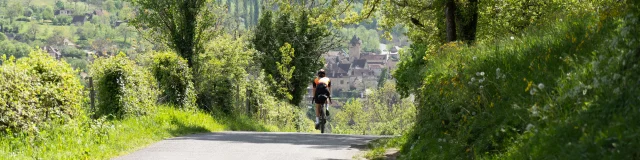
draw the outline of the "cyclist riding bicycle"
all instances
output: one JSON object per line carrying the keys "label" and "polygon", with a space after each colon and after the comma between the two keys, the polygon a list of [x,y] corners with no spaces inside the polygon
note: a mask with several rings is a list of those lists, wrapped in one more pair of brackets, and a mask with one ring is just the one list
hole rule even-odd
{"label": "cyclist riding bicycle", "polygon": [[315,103],[315,111],[316,115],[315,128],[317,129],[319,128],[320,118],[319,120],[321,105],[327,104],[327,100],[328,100],[330,105],[331,103],[330,95],[331,87],[331,82],[329,78],[327,78],[324,69],[321,69],[318,73],[318,77],[314,79],[312,83],[313,87],[313,96],[314,94],[313,100]]}

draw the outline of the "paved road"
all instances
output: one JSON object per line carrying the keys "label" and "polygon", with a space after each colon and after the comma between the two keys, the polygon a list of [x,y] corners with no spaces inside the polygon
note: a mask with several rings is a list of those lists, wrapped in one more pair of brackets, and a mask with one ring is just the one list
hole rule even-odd
{"label": "paved road", "polygon": [[163,160],[164,159],[218,159],[225,160],[229,159],[238,160],[294,160],[317,159],[328,160],[347,159],[351,159],[363,151],[368,141],[380,138],[379,136],[362,136],[346,135],[324,134],[284,133],[240,132],[217,132],[213,133],[196,134],[164,140],[128,155],[116,158],[124,160],[133,159]]}

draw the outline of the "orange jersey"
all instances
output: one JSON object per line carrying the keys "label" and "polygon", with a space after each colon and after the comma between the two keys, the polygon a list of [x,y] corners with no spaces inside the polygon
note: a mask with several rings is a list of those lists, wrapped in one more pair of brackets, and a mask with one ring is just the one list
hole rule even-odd
{"label": "orange jersey", "polygon": [[315,78],[313,84],[313,88],[315,88],[318,84],[323,83],[327,85],[327,87],[331,87],[331,82],[329,78],[325,77],[321,78]]}

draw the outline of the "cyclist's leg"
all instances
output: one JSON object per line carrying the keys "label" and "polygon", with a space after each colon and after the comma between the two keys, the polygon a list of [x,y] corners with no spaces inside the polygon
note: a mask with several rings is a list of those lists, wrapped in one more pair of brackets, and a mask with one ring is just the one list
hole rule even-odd
{"label": "cyclist's leg", "polygon": [[314,109],[315,107],[316,119],[315,123],[318,124],[319,122],[320,110],[321,104],[316,103]]}

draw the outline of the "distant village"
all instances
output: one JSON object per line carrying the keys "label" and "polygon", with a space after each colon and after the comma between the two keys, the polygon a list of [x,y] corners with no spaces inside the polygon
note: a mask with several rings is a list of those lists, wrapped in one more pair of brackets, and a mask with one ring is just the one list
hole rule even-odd
{"label": "distant village", "polygon": [[[333,107],[340,107],[350,98],[366,98],[366,94],[374,88],[378,86],[378,81],[382,75],[388,76],[387,78],[391,79],[390,72],[395,69],[399,60],[399,53],[400,47],[395,46],[388,50],[384,44],[381,44],[380,53],[362,52],[362,42],[359,37],[353,36],[349,43],[349,51],[330,51],[324,54],[325,64],[324,68],[328,77],[331,79],[331,90],[334,101]],[[312,88],[310,84],[306,98],[311,101]],[[382,72],[388,72],[384,75]]]}

